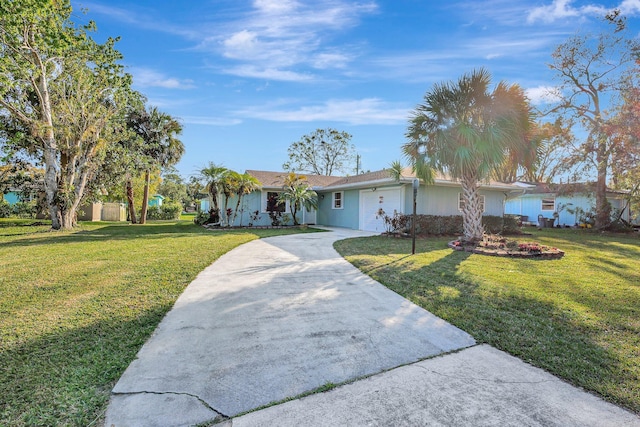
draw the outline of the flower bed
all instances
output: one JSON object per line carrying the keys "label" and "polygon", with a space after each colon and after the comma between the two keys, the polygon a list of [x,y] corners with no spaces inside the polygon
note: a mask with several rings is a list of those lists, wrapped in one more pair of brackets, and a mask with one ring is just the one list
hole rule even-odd
{"label": "flower bed", "polygon": [[485,235],[482,241],[475,244],[471,244],[458,240],[451,241],[448,245],[451,249],[459,251],[465,251],[483,255],[520,258],[553,259],[558,259],[564,257],[564,251],[558,249],[558,248],[542,245],[536,242],[518,242],[501,236],[491,235]]}

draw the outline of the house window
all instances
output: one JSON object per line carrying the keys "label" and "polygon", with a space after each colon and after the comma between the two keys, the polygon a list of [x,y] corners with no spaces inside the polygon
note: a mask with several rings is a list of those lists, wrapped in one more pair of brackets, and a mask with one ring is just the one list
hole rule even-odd
{"label": "house window", "polygon": [[555,211],[555,198],[543,198],[542,201],[542,210],[545,211]]}
{"label": "house window", "polygon": [[332,208],[335,209],[343,209],[343,203],[344,193],[342,192],[334,192],[333,195],[333,203]]}
{"label": "house window", "polygon": [[[462,193],[458,193],[458,210],[461,211],[463,210],[464,206],[463,194]],[[479,197],[481,212],[485,212],[485,197],[486,196],[482,195],[477,196]]]}
{"label": "house window", "polygon": [[284,203],[280,203],[280,193],[276,192],[266,192],[266,212],[278,212],[283,213],[286,211],[286,207]]}

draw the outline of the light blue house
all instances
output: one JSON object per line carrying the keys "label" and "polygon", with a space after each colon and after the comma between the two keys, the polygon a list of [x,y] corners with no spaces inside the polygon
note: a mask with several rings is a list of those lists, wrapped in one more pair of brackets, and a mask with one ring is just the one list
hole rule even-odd
{"label": "light blue house", "polygon": [[21,201],[20,193],[17,191],[9,191],[2,195],[3,200],[5,200],[9,205],[13,205]]}
{"label": "light blue house", "polygon": [[[584,213],[595,210],[595,195],[593,189],[593,184],[582,183],[562,184],[528,183],[515,183],[524,190],[524,194],[508,199],[505,204],[505,213],[523,216],[522,221],[537,225],[548,226],[573,226],[580,223]],[[611,205],[613,211],[622,213],[621,218],[629,222],[631,217],[627,202],[628,192],[623,191],[607,190],[607,198]],[[538,218],[545,218],[544,224],[538,222]]]}
{"label": "light blue house", "polygon": [[157,194],[155,194],[149,199],[148,204],[149,207],[161,207],[165,198],[164,196]]}
{"label": "light blue house", "polygon": [[[402,214],[412,213],[413,194],[412,185],[415,176],[410,169],[405,169],[399,182],[393,178],[388,170],[384,170],[347,177],[338,177],[311,175],[305,175],[310,185],[318,194],[318,211],[302,209],[298,217],[300,223],[324,225],[377,232],[386,232],[381,210],[390,216],[395,212]],[[262,184],[262,189],[245,196],[241,203],[242,209],[233,225],[271,225],[269,212],[277,209],[284,213],[290,212],[288,206],[273,204],[282,190],[286,172],[276,172],[249,170],[246,172],[258,179]],[[432,185],[420,185],[417,196],[417,214],[446,216],[461,215],[462,196],[460,183],[445,177],[437,177]],[[523,188],[510,184],[490,182],[480,185],[480,195],[484,210],[484,215],[502,216],[504,212],[504,204],[508,197],[523,193]],[[210,200],[201,200],[201,210],[208,211],[210,204]],[[226,206],[234,210],[237,199],[234,195]],[[224,210],[224,196],[219,209]]]}

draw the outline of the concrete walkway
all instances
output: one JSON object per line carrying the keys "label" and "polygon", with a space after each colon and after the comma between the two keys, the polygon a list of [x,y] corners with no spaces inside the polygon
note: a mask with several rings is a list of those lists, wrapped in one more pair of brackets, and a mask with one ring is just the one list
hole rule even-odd
{"label": "concrete walkway", "polygon": [[[339,256],[332,246],[335,240],[369,234],[336,228],[333,232],[275,237],[254,241],[232,250],[201,273],[187,288],[115,386],[106,416],[105,426],[183,426],[219,422],[229,426],[442,425],[581,425],[640,426],[639,417],[568,385],[546,373],[489,346],[477,346],[471,336],[418,307],[364,275]],[[236,417],[245,412],[329,385],[351,382],[335,389]]]}

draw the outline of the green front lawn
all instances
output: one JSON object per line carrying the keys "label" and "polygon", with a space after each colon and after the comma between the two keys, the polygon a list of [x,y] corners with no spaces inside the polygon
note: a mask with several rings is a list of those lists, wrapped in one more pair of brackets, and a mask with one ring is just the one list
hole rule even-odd
{"label": "green front lawn", "polygon": [[335,247],[348,260],[368,275],[427,310],[468,332],[480,343],[487,343],[548,371],[576,385],[597,393],[606,399],[640,413],[640,240],[638,236],[605,236],[585,231],[552,229],[535,232],[531,239],[567,251],[561,260],[541,260],[498,258],[453,251],[446,246],[447,238],[418,239],[416,256],[411,256],[411,240],[380,237],[354,239],[336,242]]}
{"label": "green front lawn", "polygon": [[201,271],[224,253],[241,244],[257,238],[292,233],[302,230],[262,230],[223,232],[210,232],[189,222],[166,221],[139,226],[116,223],[84,223],[78,232],[48,232],[50,225],[40,225],[32,220],[0,220],[0,426],[27,425],[39,426],[70,425],[81,426],[100,425],[112,387],[188,283]]}

